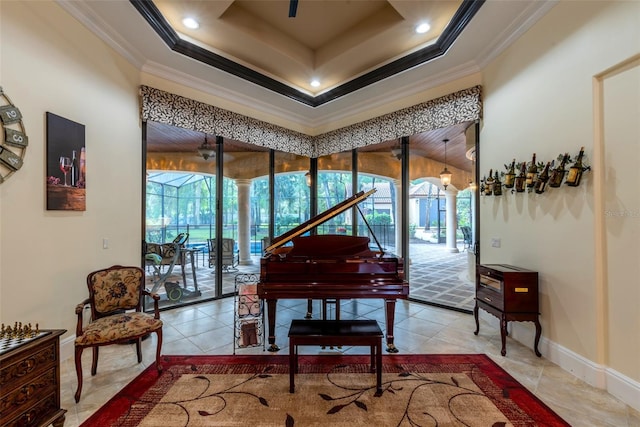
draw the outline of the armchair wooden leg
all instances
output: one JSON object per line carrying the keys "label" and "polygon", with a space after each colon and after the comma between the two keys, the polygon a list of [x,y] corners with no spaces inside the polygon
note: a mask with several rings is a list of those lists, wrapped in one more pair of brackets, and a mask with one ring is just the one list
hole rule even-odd
{"label": "armchair wooden leg", "polygon": [[142,359],[141,344],[142,338],[138,338],[137,340],[136,338],[136,347],[137,357],[138,363],[141,363]]}
{"label": "armchair wooden leg", "polygon": [[92,356],[92,361],[91,376],[95,376],[97,372],[97,368],[99,353],[99,346],[98,348],[97,346],[92,348],[93,351]]}
{"label": "armchair wooden leg", "polygon": [[159,374],[162,371],[163,369],[161,362],[161,350],[163,337],[162,333],[162,329],[158,329],[156,332],[157,338],[156,359],[156,368]]}
{"label": "armchair wooden leg", "polygon": [[75,347],[75,363],[77,378],[77,389],[75,393],[75,402],[78,403],[80,399],[82,388],[83,383],[82,364],[81,359],[83,351],[83,347]]}

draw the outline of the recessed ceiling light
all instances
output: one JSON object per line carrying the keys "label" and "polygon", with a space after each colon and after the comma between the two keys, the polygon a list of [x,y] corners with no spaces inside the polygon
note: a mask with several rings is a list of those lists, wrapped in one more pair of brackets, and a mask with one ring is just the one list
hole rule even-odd
{"label": "recessed ceiling light", "polygon": [[415,32],[419,34],[422,34],[428,32],[430,29],[430,25],[427,23],[419,23],[415,28]]}
{"label": "recessed ceiling light", "polygon": [[199,28],[199,24],[195,19],[190,17],[187,17],[182,20],[183,25],[188,28],[191,29],[197,29]]}
{"label": "recessed ceiling light", "polygon": [[313,87],[319,87],[320,85],[320,81],[316,79],[312,79],[314,80],[311,80],[310,85]]}

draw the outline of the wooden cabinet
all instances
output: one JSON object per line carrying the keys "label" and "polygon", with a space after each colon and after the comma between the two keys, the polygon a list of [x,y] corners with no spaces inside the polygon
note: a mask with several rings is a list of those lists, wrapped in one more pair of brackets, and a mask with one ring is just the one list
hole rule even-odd
{"label": "wooden cabinet", "polygon": [[501,354],[506,356],[506,347],[507,325],[508,321],[529,321],[534,322],[536,330],[534,345],[535,354],[540,358],[541,354],[538,349],[538,345],[541,334],[541,327],[539,319],[538,273],[515,266],[500,264],[488,264],[486,265],[478,265],[476,271],[476,303],[474,309],[476,328],[474,334],[478,335],[479,329],[478,312],[480,308],[499,318],[502,344]]}
{"label": "wooden cabinet", "polygon": [[66,330],[43,330],[40,335],[18,346],[9,349],[0,355],[0,425],[4,427],[17,427],[48,426],[52,424],[56,427],[60,427],[64,424],[66,410],[60,408],[60,373],[59,338]]}

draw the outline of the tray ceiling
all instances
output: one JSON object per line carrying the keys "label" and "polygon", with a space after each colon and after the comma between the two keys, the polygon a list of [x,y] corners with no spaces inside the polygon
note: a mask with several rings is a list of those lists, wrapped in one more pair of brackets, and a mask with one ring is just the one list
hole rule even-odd
{"label": "tray ceiling", "polygon": [[[527,0],[506,2],[496,0],[478,1],[350,0],[299,0],[295,18],[288,18],[289,0],[227,0],[205,1],[183,0],[81,1],[55,0],[60,5],[143,73],[145,85],[158,78],[192,88],[215,98],[217,105],[256,112],[250,115],[309,134],[319,134],[335,128],[336,122],[343,126],[410,105],[404,102],[420,93],[475,74],[513,42],[558,2]],[[203,17],[200,34],[188,33],[177,19],[193,9]],[[431,16],[431,31],[422,39],[410,31],[423,13]],[[325,83],[313,91],[308,85],[313,76]],[[456,25],[450,26],[462,9],[470,12]],[[452,29],[449,37],[437,36],[448,27]],[[443,51],[439,56],[430,57],[434,50]],[[219,43],[213,30],[221,34]],[[426,61],[420,52],[429,53]]]}
{"label": "tray ceiling", "polygon": [[[149,24],[172,50],[225,71],[313,107],[320,105],[444,54],[485,1],[440,0],[436,1],[376,0],[361,1],[343,0],[321,1],[299,1],[294,16],[290,16],[291,0],[234,0],[207,2],[187,0],[133,0],[132,3]],[[186,17],[198,23],[198,28],[188,29],[183,22]],[[424,23],[429,30],[418,34],[415,28]]]}

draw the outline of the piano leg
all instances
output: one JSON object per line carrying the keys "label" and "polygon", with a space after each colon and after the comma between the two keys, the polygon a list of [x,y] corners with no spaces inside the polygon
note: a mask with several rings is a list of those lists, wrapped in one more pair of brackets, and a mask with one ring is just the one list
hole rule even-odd
{"label": "piano leg", "polygon": [[396,299],[385,299],[385,306],[386,310],[385,314],[386,320],[386,327],[387,347],[386,351],[390,353],[396,353],[400,351],[395,347],[394,342],[394,337],[393,332],[394,328],[395,308]]}
{"label": "piano leg", "polygon": [[276,315],[276,311],[277,299],[267,299],[268,329],[268,340],[269,346],[267,350],[271,352],[276,352],[281,349],[275,344],[275,333]]}
{"label": "piano leg", "polygon": [[305,317],[306,319],[310,319],[312,318],[313,310],[313,301],[312,299],[308,299],[307,302],[307,312]]}

